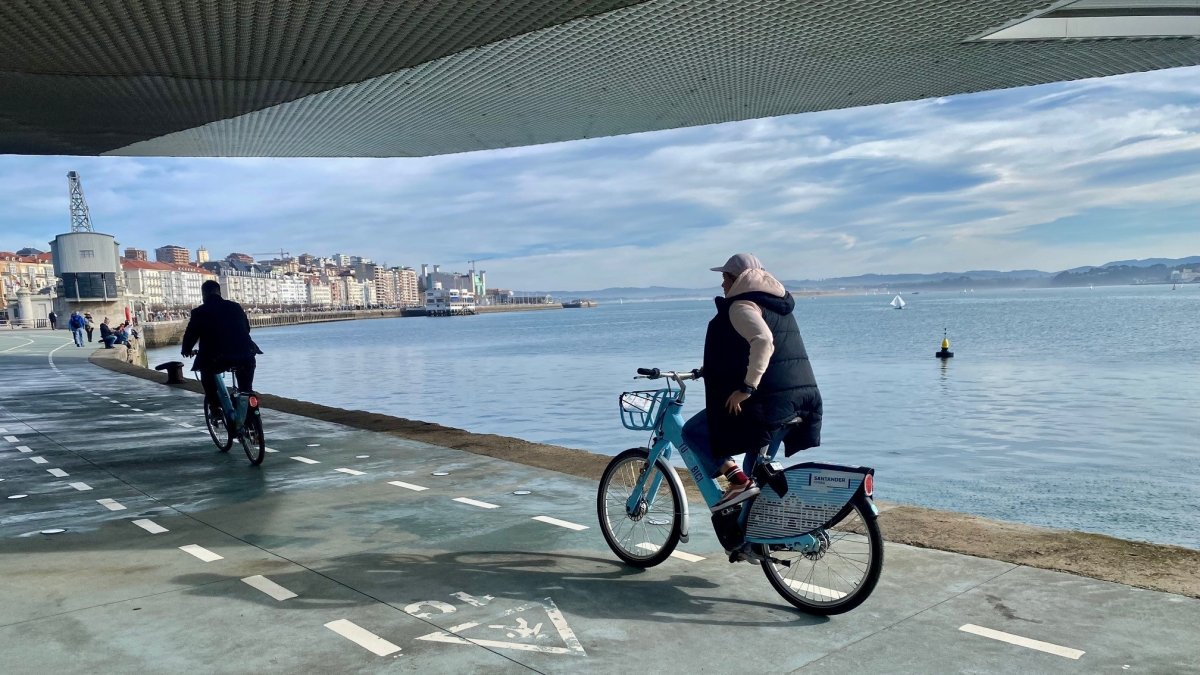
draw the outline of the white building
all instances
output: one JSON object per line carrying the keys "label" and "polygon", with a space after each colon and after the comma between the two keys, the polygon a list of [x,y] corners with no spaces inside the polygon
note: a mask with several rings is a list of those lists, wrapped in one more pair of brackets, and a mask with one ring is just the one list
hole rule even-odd
{"label": "white building", "polygon": [[279,280],[279,292],[280,304],[286,307],[293,307],[308,304],[308,288],[303,279],[297,275],[289,274],[285,274]]}
{"label": "white building", "polygon": [[226,260],[207,263],[204,268],[217,275],[217,279],[221,286],[223,297],[249,307],[273,308],[281,305],[279,275],[252,264]]}
{"label": "white building", "polygon": [[311,307],[319,307],[323,308],[331,306],[333,302],[332,290],[330,285],[315,281],[311,281],[306,284],[307,298],[308,305]]}

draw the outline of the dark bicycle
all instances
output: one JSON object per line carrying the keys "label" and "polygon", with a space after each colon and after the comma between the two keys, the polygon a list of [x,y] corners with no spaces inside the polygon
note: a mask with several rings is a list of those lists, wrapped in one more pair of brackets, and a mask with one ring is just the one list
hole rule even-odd
{"label": "dark bicycle", "polygon": [[[259,465],[264,461],[266,448],[258,397],[254,392],[240,392],[236,386],[236,368],[232,368],[212,374],[221,410],[211,410],[206,398],[203,406],[206,425],[213,442],[221,452],[226,452],[231,448],[235,438],[239,441],[252,465]],[[234,387],[227,386],[225,375],[228,371],[234,373]],[[197,372],[197,378],[202,376]]]}

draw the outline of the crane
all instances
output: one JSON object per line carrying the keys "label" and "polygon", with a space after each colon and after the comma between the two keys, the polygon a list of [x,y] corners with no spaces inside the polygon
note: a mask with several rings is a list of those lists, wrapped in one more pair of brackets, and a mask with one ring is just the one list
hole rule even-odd
{"label": "crane", "polygon": [[80,177],[76,171],[67,172],[70,200],[70,211],[72,232],[92,232],[93,228],[90,219],[90,213],[84,197]]}

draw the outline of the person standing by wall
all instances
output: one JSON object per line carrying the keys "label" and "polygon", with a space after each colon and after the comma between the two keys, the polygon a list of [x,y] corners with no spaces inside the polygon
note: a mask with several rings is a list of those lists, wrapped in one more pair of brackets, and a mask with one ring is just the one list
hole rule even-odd
{"label": "person standing by wall", "polygon": [[84,347],[84,328],[86,321],[77,310],[70,315],[68,326],[72,334],[76,347]]}
{"label": "person standing by wall", "polygon": [[51,330],[56,330],[57,320],[57,314],[53,311],[51,311],[48,316],[48,318]]}
{"label": "person standing by wall", "polygon": [[86,311],[83,316],[85,320],[85,329],[88,343],[93,342],[94,321],[92,315]]}

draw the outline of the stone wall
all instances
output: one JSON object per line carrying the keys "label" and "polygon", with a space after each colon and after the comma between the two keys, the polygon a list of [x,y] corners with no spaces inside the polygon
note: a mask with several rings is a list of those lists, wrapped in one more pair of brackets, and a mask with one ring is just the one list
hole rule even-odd
{"label": "stone wall", "polygon": [[[402,316],[402,310],[368,310],[284,313],[278,314],[258,314],[248,315],[252,329],[299,324],[377,318],[396,318]],[[181,344],[187,320],[174,321],[152,322],[143,323],[139,328],[146,346],[150,349]]]}

